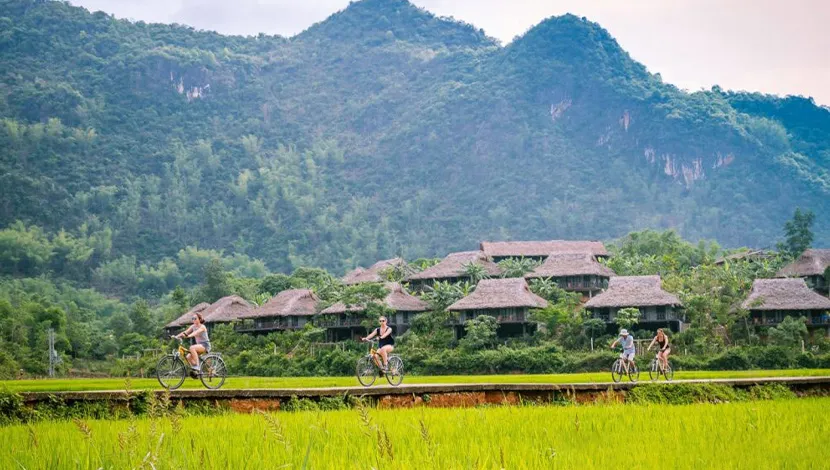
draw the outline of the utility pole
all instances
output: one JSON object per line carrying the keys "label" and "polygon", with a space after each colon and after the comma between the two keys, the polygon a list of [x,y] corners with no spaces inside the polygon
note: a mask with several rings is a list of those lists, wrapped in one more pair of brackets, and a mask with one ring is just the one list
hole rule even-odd
{"label": "utility pole", "polygon": [[48,373],[50,378],[54,377],[55,373],[55,366],[62,361],[55,349],[55,330],[49,327],[48,334],[49,362],[49,366]]}

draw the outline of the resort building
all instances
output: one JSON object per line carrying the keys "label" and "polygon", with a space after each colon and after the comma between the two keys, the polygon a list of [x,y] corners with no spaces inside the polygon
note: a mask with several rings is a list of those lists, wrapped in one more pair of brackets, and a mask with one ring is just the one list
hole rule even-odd
{"label": "resort building", "polygon": [[830,287],[826,276],[830,267],[830,249],[808,249],[803,253],[793,262],[787,265],[778,272],[776,276],[782,278],[804,278],[809,287],[821,293],[827,294]]}
{"label": "resort building", "polygon": [[164,328],[165,332],[169,335],[177,334],[191,325],[193,315],[197,313],[201,313],[211,305],[205,302],[204,302],[198,304],[168,324]]}
{"label": "resort building", "polygon": [[598,262],[591,253],[551,253],[542,264],[533,271],[523,276],[528,280],[540,278],[545,279],[550,279],[556,282],[559,287],[567,291],[578,292],[590,298],[608,287],[609,278],[616,275],[613,270]]}
{"label": "resort building", "polygon": [[193,314],[200,313],[204,320],[205,325],[210,329],[216,324],[223,323],[230,323],[236,321],[241,316],[253,310],[254,306],[239,296],[233,295],[224,297],[211,304],[201,303],[196,306],[172,322],[165,326],[165,330],[170,331],[175,330],[179,331],[185,329],[192,323],[191,319]]}
{"label": "resort building", "polygon": [[450,254],[438,263],[420,272],[407,276],[405,280],[409,283],[411,288],[421,290],[428,286],[433,285],[436,281],[455,282],[469,280],[469,278],[465,273],[466,266],[470,264],[476,264],[483,267],[487,275],[494,276],[501,274],[500,268],[481,251],[470,251],[466,252],[459,252]]}
{"label": "resort building", "polygon": [[[338,302],[323,310],[315,320],[315,325],[322,328],[326,328],[329,342],[345,339],[354,339],[367,334],[366,323],[377,324],[377,318],[366,318],[363,314],[366,309],[366,305],[355,305],[347,306],[342,302]],[[429,310],[429,305],[420,299],[406,292],[399,283],[386,283],[385,288],[389,291],[382,303],[395,313],[387,315],[388,324],[393,327],[394,335],[401,335],[408,330],[412,321],[417,314]]]}
{"label": "resort building", "polygon": [[535,330],[536,324],[529,319],[531,309],[545,308],[548,304],[546,300],[530,291],[527,282],[522,278],[508,278],[506,279],[485,279],[480,281],[472,293],[449,306],[447,310],[458,313],[458,318],[455,326],[457,338],[463,334],[465,322],[481,315],[488,315],[496,318],[499,325],[498,335],[504,337],[525,335]]}
{"label": "resort building", "polygon": [[640,318],[638,326],[645,329],[670,328],[674,331],[682,331],[683,323],[683,318],[680,311],[682,304],[676,296],[663,290],[660,277],[655,276],[616,276],[609,279],[608,287],[606,291],[595,296],[584,305],[595,317],[603,320],[609,324],[613,324],[618,311],[625,308],[637,308],[640,312]]}
{"label": "resort building", "polygon": [[601,241],[595,241],[548,240],[550,241],[514,241],[492,242],[485,241],[480,243],[480,249],[487,257],[495,262],[510,258],[528,258],[542,261],[552,253],[588,253],[597,258],[609,257],[609,254]]}
{"label": "resort building", "polygon": [[245,332],[267,333],[272,331],[302,329],[318,312],[319,299],[310,289],[289,289],[278,294],[261,306],[251,310],[239,316],[240,321],[235,326],[236,331]]}
{"label": "resort building", "polygon": [[830,334],[830,299],[821,295],[810,289],[803,278],[786,278],[782,279],[756,279],[753,283],[751,293],[741,306],[749,311],[752,324],[774,326],[781,322],[787,316],[797,318],[804,317],[807,321],[808,327],[825,329]]}
{"label": "resort building", "polygon": [[374,283],[387,281],[382,275],[387,270],[406,265],[406,262],[401,258],[395,258],[379,261],[366,269],[359,267],[349,272],[342,278],[342,282],[347,285],[352,285],[364,283]]}

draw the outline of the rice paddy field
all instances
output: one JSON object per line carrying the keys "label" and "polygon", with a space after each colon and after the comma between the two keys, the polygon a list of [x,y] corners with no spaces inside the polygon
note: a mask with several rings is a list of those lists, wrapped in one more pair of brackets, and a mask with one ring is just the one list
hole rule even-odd
{"label": "rice paddy field", "polygon": [[719,404],[673,405],[639,405],[541,406],[441,409],[422,408],[389,410],[362,408],[341,411],[181,417],[175,416],[116,421],[64,421],[0,427],[0,469],[96,468],[217,469],[384,469],[598,469],[619,468],[690,469],[827,468],[830,452],[825,440],[830,433],[830,398],[805,398]]}
{"label": "rice paddy field", "polygon": [[[607,382],[611,380],[608,371],[594,373],[527,375],[471,375],[449,376],[407,376],[403,382],[408,384],[429,383],[564,383]],[[0,381],[0,388],[14,392],[110,390],[125,389],[125,379],[119,378],[106,379],[48,379]],[[355,386],[359,385],[355,377],[229,377],[223,388],[294,388]],[[830,376],[830,369],[791,369],[786,370],[714,371],[680,371],[675,373],[675,380],[698,379],[807,376]],[[134,378],[129,380],[131,389],[161,389],[155,378],[138,379]],[[202,388],[201,382],[187,379],[182,388]],[[641,377],[641,381],[647,380],[648,376],[646,372]],[[379,380],[378,384],[386,382]]]}

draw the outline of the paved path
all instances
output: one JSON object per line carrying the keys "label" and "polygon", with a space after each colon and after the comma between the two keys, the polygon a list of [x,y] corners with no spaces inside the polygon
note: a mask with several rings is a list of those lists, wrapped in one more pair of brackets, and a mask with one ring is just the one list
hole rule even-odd
{"label": "paved path", "polygon": [[[204,389],[181,389],[170,392],[172,398],[193,399],[272,399],[287,398],[293,396],[310,398],[347,395],[380,397],[384,396],[484,392],[520,392],[531,393],[565,391],[586,393],[612,390],[619,391],[628,390],[639,385],[656,383],[666,387],[676,384],[721,384],[739,388],[745,388],[757,385],[779,383],[794,389],[819,387],[830,389],[830,376],[818,377],[773,377],[718,379],[701,379],[652,382],[646,379],[636,383],[625,381],[619,383],[609,382],[581,383],[519,383],[403,384],[397,387],[387,385],[314,388],[272,388],[208,390]],[[50,397],[57,397],[67,401],[121,400],[128,397],[123,389],[102,391],[24,392],[20,393],[25,402],[32,403],[46,400]],[[162,394],[164,390],[153,390],[158,394]]]}

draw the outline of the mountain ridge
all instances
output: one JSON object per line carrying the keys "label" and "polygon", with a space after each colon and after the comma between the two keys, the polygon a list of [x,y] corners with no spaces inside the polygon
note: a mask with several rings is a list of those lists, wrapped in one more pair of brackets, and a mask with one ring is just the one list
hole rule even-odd
{"label": "mountain ridge", "polygon": [[[686,236],[716,238],[728,245],[770,245],[796,205],[827,214],[830,189],[827,112],[808,99],[712,90],[688,94],[665,82],[630,57],[601,26],[572,15],[547,19],[508,45],[500,46],[471,26],[437,17],[401,0],[363,0],[292,38],[223,36],[178,26],[131,23],[56,2],[4,0],[13,27],[0,36],[0,64],[8,71],[2,81],[0,145],[7,150],[0,159],[5,189],[0,189],[0,227],[19,219],[49,228],[112,227],[116,253],[154,261],[188,245],[237,251],[267,260],[274,270],[314,264],[336,269],[403,254],[414,257],[467,249],[482,239],[553,238],[611,238],[638,228],[676,228]],[[379,12],[403,12],[389,39],[387,23],[377,22]],[[819,216],[816,241],[830,243],[830,224]],[[9,188],[26,188],[22,196]]]}

